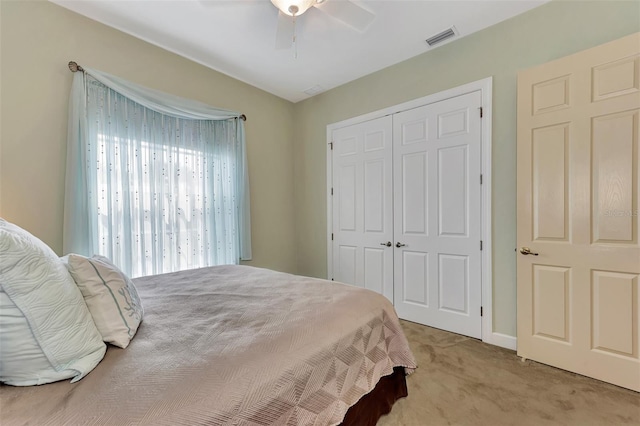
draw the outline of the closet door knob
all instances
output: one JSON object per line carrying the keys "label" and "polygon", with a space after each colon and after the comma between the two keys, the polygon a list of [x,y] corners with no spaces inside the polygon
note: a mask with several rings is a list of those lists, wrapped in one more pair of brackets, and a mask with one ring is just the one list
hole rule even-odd
{"label": "closet door knob", "polygon": [[395,246],[398,248],[406,246],[407,245],[399,242],[397,242]]}
{"label": "closet door knob", "polygon": [[388,247],[391,247],[392,245],[393,244],[389,241],[385,243],[380,243],[380,245]]}

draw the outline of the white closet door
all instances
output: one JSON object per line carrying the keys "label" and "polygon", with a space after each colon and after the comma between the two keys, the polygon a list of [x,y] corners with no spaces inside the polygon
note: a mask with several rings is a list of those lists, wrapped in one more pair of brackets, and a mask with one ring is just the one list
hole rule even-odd
{"label": "white closet door", "polygon": [[374,120],[335,130],[333,134],[333,276],[334,280],[370,289],[382,294],[393,302],[393,248],[391,244],[393,237],[392,160],[392,119],[388,116]]}
{"label": "white closet door", "polygon": [[477,338],[481,338],[481,189],[480,185],[481,161],[481,121],[480,117],[481,95],[478,91],[393,115],[394,159],[394,207],[395,225],[394,296],[396,310],[401,318]]}

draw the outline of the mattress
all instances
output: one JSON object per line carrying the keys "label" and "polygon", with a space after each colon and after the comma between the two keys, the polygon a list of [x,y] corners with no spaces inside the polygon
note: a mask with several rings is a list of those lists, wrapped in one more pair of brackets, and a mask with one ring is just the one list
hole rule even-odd
{"label": "mattress", "polygon": [[145,309],[145,318],[129,347],[122,349],[110,346],[104,359],[88,376],[76,383],[62,382],[26,388],[0,386],[0,424],[5,425],[59,425],[63,424],[156,425],[335,425],[341,422],[348,408],[373,389],[381,377],[392,374],[394,367],[404,367],[409,374],[416,364],[391,303],[379,294],[352,286],[245,266],[219,266],[134,279]]}

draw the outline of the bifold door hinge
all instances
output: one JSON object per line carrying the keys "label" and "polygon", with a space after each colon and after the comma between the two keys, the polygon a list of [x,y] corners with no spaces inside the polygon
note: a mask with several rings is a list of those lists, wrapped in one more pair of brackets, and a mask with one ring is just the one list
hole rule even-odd
{"label": "bifold door hinge", "polygon": [[480,112],[480,116],[482,119],[483,115],[483,107],[479,107]]}
{"label": "bifold door hinge", "polygon": [[332,242],[334,239],[334,235],[332,232],[331,237]]}
{"label": "bifold door hinge", "polygon": [[483,248],[483,242],[481,239],[480,244],[480,249],[482,252]]}
{"label": "bifold door hinge", "polygon": [[333,142],[330,142],[329,145],[330,145],[330,149],[333,150]]}
{"label": "bifold door hinge", "polygon": [[334,190],[335,189],[331,188],[331,195],[334,195]]}
{"label": "bifold door hinge", "polygon": [[483,307],[481,307],[480,312],[482,318],[483,315]]}
{"label": "bifold door hinge", "polygon": [[482,186],[483,182],[483,176],[481,173],[480,178],[480,183]]}

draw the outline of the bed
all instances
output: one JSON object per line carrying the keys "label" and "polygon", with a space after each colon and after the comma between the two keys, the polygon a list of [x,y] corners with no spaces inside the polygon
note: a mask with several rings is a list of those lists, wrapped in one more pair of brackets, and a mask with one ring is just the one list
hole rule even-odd
{"label": "bed", "polygon": [[0,386],[0,421],[1,425],[124,424],[155,425],[300,425],[375,424],[379,416],[387,412],[395,400],[407,394],[405,376],[413,371],[416,364],[391,303],[379,294],[352,286],[245,266],[220,266],[134,279],[145,308],[145,318],[131,344],[125,349],[110,347],[101,363],[85,378],[74,384],[64,381],[40,386],[24,387]]}

